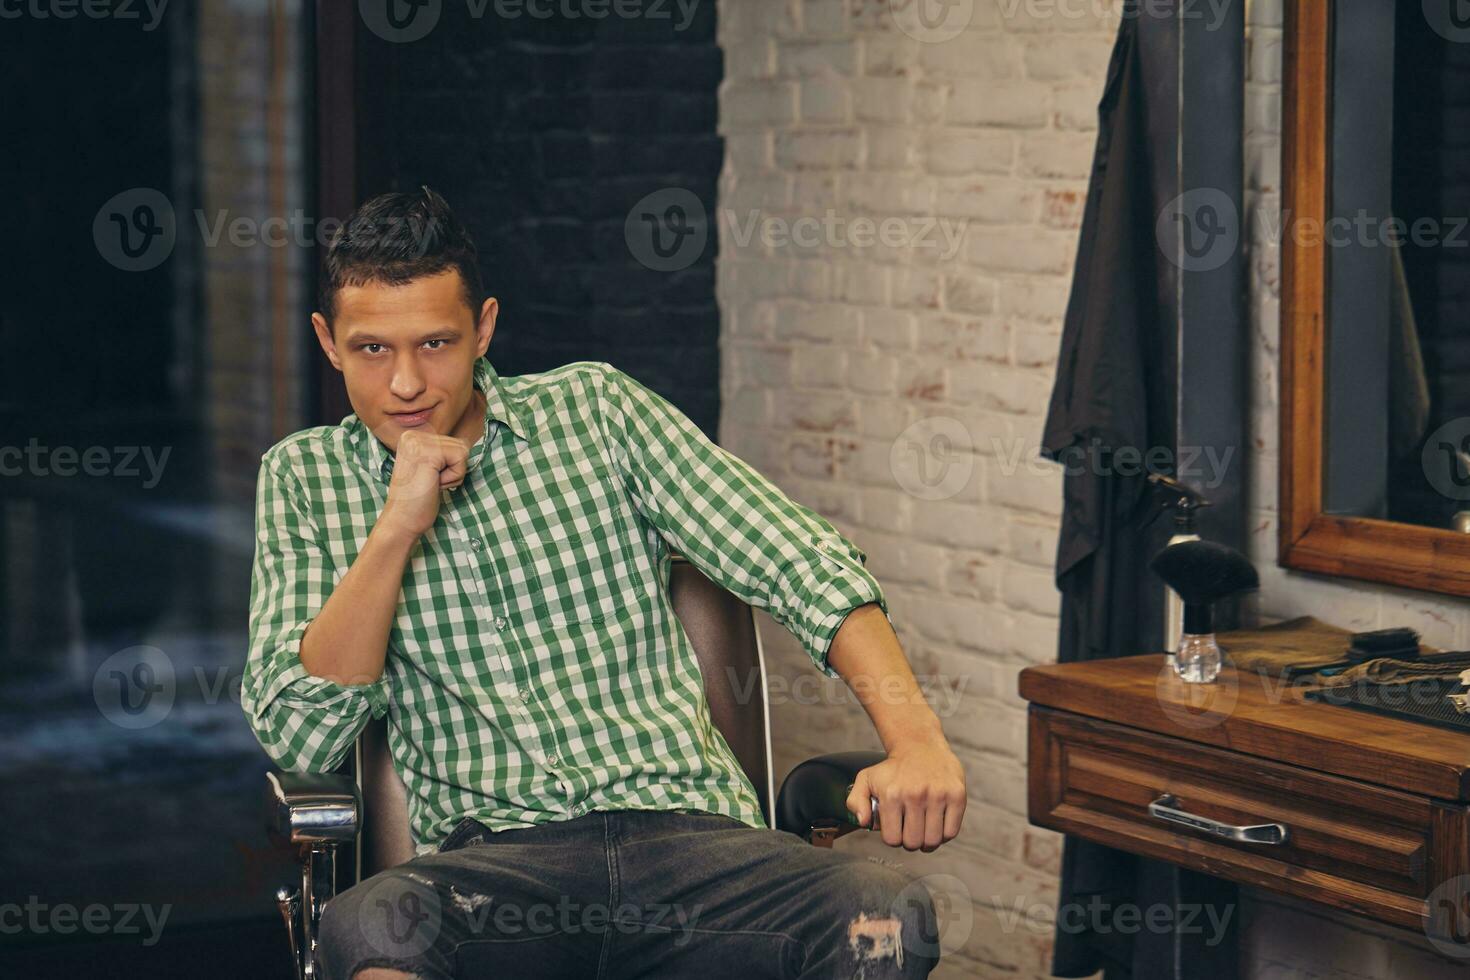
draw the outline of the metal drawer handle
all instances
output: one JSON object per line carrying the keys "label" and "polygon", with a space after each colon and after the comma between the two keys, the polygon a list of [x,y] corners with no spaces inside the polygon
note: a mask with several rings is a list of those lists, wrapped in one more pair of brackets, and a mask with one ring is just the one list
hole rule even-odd
{"label": "metal drawer handle", "polygon": [[1190,813],[1178,807],[1178,799],[1167,793],[1148,805],[1148,812],[1153,817],[1235,841],[1256,844],[1279,845],[1286,843],[1289,836],[1289,827],[1280,823],[1272,823],[1242,826],[1232,825]]}

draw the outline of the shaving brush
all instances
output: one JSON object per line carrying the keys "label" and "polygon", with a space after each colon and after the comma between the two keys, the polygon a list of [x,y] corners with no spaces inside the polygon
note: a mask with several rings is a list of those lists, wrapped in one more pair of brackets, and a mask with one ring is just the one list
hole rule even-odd
{"label": "shaving brush", "polygon": [[1165,548],[1152,559],[1150,566],[1183,600],[1183,626],[1175,661],[1175,670],[1183,680],[1196,683],[1212,683],[1219,674],[1223,656],[1214,635],[1214,604],[1226,597],[1259,587],[1258,575],[1250,561],[1236,549],[1210,541],[1196,540],[1177,543]]}

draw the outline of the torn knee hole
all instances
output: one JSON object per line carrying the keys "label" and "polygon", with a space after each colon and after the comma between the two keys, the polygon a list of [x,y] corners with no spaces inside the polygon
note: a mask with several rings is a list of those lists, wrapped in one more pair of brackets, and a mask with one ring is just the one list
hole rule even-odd
{"label": "torn knee hole", "polygon": [[902,966],[902,920],[895,917],[871,917],[864,911],[849,923],[847,932],[849,948],[860,962],[866,962],[893,959],[898,966]]}

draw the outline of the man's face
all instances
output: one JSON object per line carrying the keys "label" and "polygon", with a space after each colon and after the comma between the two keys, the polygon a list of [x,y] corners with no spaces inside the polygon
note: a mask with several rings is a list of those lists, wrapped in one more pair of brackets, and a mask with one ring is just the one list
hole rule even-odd
{"label": "man's face", "polygon": [[311,317],[320,344],[335,368],[342,372],[352,409],[392,452],[403,432],[413,429],[460,436],[473,443],[482,433],[483,416],[470,411],[480,404],[473,386],[473,366],[488,348],[497,311],[496,299],[487,299],[477,318],[465,303],[460,275],[453,269],[401,285],[375,283],[341,288],[336,297],[336,315],[330,327],[320,312]]}

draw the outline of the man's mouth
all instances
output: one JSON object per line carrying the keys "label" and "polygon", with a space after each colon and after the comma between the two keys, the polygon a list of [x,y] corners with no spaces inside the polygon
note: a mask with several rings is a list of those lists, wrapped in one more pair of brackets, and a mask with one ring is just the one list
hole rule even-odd
{"label": "man's mouth", "polygon": [[426,408],[420,409],[409,412],[388,412],[387,417],[398,425],[405,427],[417,427],[427,424],[432,413],[433,406]]}

